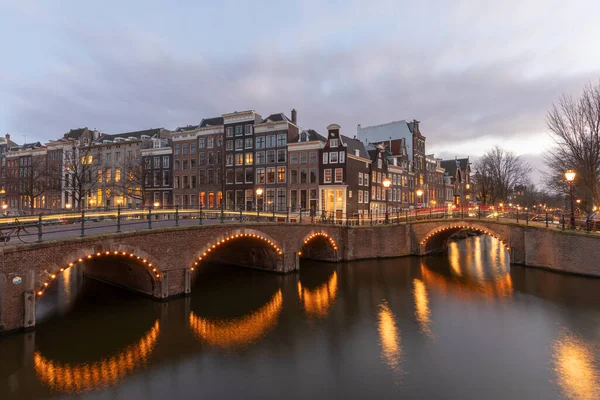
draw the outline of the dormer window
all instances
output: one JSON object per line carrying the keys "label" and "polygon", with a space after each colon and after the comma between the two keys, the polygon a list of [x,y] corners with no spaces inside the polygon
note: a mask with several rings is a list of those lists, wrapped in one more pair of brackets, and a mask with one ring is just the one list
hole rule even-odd
{"label": "dormer window", "polygon": [[330,147],[338,147],[338,140],[337,138],[335,139],[330,139]]}
{"label": "dormer window", "polygon": [[354,151],[354,155],[358,157],[360,156],[360,152],[359,149],[355,149]]}
{"label": "dormer window", "polygon": [[307,140],[307,136],[306,132],[302,132],[301,135],[301,140],[299,141],[303,142],[306,142]]}

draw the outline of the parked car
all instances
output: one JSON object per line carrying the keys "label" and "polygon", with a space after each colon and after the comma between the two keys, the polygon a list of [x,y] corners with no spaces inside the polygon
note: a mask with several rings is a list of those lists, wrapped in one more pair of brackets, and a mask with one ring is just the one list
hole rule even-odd
{"label": "parked car", "polygon": [[560,218],[556,217],[552,215],[540,214],[530,217],[530,221],[535,222],[542,222],[542,223],[546,222],[546,217],[549,224],[560,224],[561,222]]}

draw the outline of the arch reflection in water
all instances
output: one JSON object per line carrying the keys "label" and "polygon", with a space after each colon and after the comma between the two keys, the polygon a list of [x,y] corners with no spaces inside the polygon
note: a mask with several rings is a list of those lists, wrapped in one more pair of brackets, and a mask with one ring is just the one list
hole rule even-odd
{"label": "arch reflection in water", "polygon": [[266,335],[266,333],[276,325],[283,303],[283,295],[280,288],[277,293],[272,297],[268,303],[249,315],[244,317],[221,321],[213,321],[197,316],[192,312],[190,313],[189,320],[190,327],[198,337],[213,346],[221,348],[233,348],[247,346],[254,343]]}
{"label": "arch reflection in water", "polygon": [[298,295],[303,305],[305,312],[310,316],[322,318],[327,316],[336,299],[338,286],[337,272],[333,270],[333,273],[327,282],[317,288],[312,290],[302,286],[301,282],[298,282]]}
{"label": "arch reflection in water", "polygon": [[39,380],[54,390],[69,393],[77,393],[100,388],[116,384],[135,370],[145,365],[154,349],[161,328],[157,320],[153,326],[136,344],[132,345],[115,355],[97,362],[81,364],[58,363],[47,359],[38,351],[34,355],[34,367]]}
{"label": "arch reflection in water", "polygon": [[558,385],[566,398],[579,399],[596,399],[600,398],[600,371],[599,360],[597,356],[597,349],[592,346],[587,344],[580,338],[566,332],[562,332],[558,336],[553,345],[553,363]]}
{"label": "arch reflection in water", "polygon": [[397,378],[400,378],[403,373],[401,364],[402,352],[400,332],[396,324],[394,315],[390,309],[388,304],[385,302],[379,306],[378,319],[378,329],[380,338],[381,350],[381,356],[384,361]]}
{"label": "arch reflection in water", "polygon": [[[508,261],[506,248],[497,240],[486,236],[465,239],[448,245],[448,252],[447,259],[450,267],[447,272],[439,271],[438,264],[443,267],[446,260],[437,256],[422,259],[421,264],[422,279],[428,288],[435,289],[446,295],[451,294],[462,300],[469,301],[481,296],[488,299],[508,298],[512,296],[513,290],[512,279],[510,275],[510,265]],[[482,260],[491,267],[484,269]]]}
{"label": "arch reflection in water", "polygon": [[426,287],[423,281],[419,279],[413,279],[413,291],[415,306],[415,314],[420,327],[420,331],[431,338],[435,338],[431,329],[431,316],[427,291]]}

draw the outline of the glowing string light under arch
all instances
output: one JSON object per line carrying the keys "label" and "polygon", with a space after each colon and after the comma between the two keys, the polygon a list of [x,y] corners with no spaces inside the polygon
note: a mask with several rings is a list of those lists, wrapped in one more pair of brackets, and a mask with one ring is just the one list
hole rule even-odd
{"label": "glowing string light under arch", "polygon": [[[327,240],[330,244],[332,248],[337,252],[338,248],[336,241],[330,236],[327,233],[323,232],[318,232],[312,234],[305,239],[303,243],[303,247],[305,246],[311,241],[318,238],[323,238]],[[302,256],[302,252],[301,250],[298,254],[298,255]]]}
{"label": "glowing string light under arch", "polygon": [[492,232],[485,229],[472,226],[464,225],[454,225],[441,228],[429,233],[420,241],[420,245],[424,245],[429,239],[433,237],[439,233],[449,230],[455,230],[468,229],[483,233],[488,235],[496,239],[508,250],[511,250],[507,243],[504,242],[504,240]]}
{"label": "glowing string light under arch", "polygon": [[263,242],[271,247],[278,255],[282,255],[283,253],[280,247],[272,240],[259,234],[249,233],[241,233],[235,234],[228,235],[208,245],[206,248],[189,269],[193,272],[195,268],[213,251],[222,246],[234,240],[242,238],[251,238],[263,241]]}
{"label": "glowing string light under arch", "polygon": [[65,270],[73,266],[78,263],[82,263],[88,260],[95,259],[108,256],[139,260],[143,264],[153,277],[160,278],[161,276],[160,272],[146,258],[138,256],[132,253],[121,251],[122,252],[116,251],[104,250],[106,251],[91,253],[86,256],[68,263],[65,267],[60,267],[58,271],[49,275],[49,279],[41,284],[42,285],[36,293],[38,297],[42,296],[45,290],[49,285],[51,281],[57,278],[57,274],[65,272]]}

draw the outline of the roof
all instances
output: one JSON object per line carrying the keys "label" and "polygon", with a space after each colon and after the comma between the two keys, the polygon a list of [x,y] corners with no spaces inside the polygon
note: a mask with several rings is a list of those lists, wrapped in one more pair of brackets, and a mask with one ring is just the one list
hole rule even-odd
{"label": "roof", "polygon": [[318,141],[325,142],[326,138],[319,134],[319,133],[312,129],[308,129],[306,130],[302,130],[302,131],[299,136],[298,141],[301,142],[302,136],[302,134],[306,134],[307,138],[308,139],[304,141]]}
{"label": "roof", "polygon": [[25,150],[37,148],[42,147],[41,143],[38,141],[39,142],[26,143],[20,146],[20,148],[21,150]]}
{"label": "roof", "polygon": [[175,132],[180,132],[191,131],[196,129],[201,125],[188,125],[184,127],[180,127],[176,128]]}
{"label": "roof", "polygon": [[79,139],[84,132],[89,128],[85,127],[83,128],[71,129],[69,132],[64,135],[65,138],[78,139]]}
{"label": "roof", "polygon": [[155,128],[146,130],[130,132],[115,134],[105,134],[98,139],[101,140],[110,140],[121,137],[124,138],[134,137],[138,139],[145,135],[150,137],[159,136],[161,131],[164,128]]}
{"label": "roof", "polygon": [[275,114],[271,114],[266,118],[261,121],[261,123],[272,122],[279,122],[286,121],[292,123],[292,121],[283,113],[279,113]]}
{"label": "roof", "polygon": [[468,157],[466,158],[451,160],[443,160],[440,162],[440,166],[448,173],[448,175],[453,177],[456,176],[457,165],[460,165],[461,170],[465,170],[469,164],[469,159]]}
{"label": "roof", "polygon": [[360,140],[351,138],[340,134],[340,136],[343,142],[347,147],[347,153],[350,154],[355,155],[355,150],[359,150],[359,156],[366,159],[370,159],[370,158],[363,144]]}
{"label": "roof", "polygon": [[220,126],[224,124],[224,120],[222,116],[218,117],[208,118],[205,119],[203,118],[199,126],[200,127],[216,126]]}

